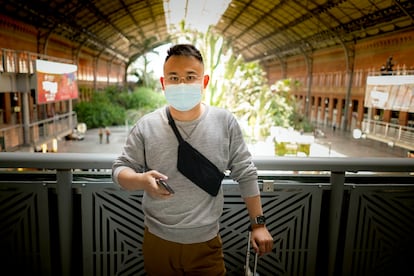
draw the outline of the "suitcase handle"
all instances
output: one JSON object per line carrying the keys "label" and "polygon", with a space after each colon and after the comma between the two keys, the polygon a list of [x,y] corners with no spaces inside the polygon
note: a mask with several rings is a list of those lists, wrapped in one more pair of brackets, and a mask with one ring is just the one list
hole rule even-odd
{"label": "suitcase handle", "polygon": [[256,251],[254,261],[253,275],[252,272],[251,272],[249,264],[250,260],[251,238],[251,226],[249,226],[248,231],[248,240],[246,256],[245,267],[245,276],[252,276],[250,275],[256,276],[257,274],[256,275],[257,266],[258,254]]}

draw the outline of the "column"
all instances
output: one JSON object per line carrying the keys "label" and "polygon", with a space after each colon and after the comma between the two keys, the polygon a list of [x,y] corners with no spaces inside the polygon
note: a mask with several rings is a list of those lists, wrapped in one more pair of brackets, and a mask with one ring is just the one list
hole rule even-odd
{"label": "column", "polygon": [[362,122],[364,118],[364,101],[365,100],[361,99],[356,100],[358,101],[358,110],[357,121],[358,119],[357,123],[357,127],[361,128],[362,126]]}
{"label": "column", "polygon": [[383,122],[389,123],[391,118],[391,114],[392,114],[391,110],[384,110],[383,117]]}
{"label": "column", "polygon": [[337,102],[337,106],[336,108],[337,112],[336,123],[337,127],[339,127],[343,128],[342,124],[341,126],[342,120],[342,115],[343,111],[342,113],[343,105],[343,99],[339,98]]}
{"label": "column", "polygon": [[400,112],[399,115],[399,125],[406,126],[408,125],[408,112]]}

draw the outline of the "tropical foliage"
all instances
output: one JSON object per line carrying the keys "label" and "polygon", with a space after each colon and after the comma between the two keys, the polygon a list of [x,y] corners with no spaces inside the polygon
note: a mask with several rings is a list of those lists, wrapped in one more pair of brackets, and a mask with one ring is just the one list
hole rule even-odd
{"label": "tropical foliage", "polygon": [[86,123],[88,128],[92,128],[115,125],[124,125],[125,123],[132,124],[143,115],[161,106],[165,105],[165,99],[161,93],[156,92],[149,88],[142,87],[138,88],[131,92],[115,87],[109,87],[103,91],[98,91],[94,93],[91,101],[78,103],[75,107],[75,111],[77,112],[78,121]]}
{"label": "tropical foliage", "polygon": [[205,63],[205,73],[210,76],[210,82],[204,96],[207,103],[214,106],[223,107],[232,111],[240,121],[246,136],[252,140],[262,140],[270,134],[270,129],[272,126],[293,127],[300,129],[306,120],[298,115],[299,108],[289,92],[292,85],[291,80],[283,80],[270,87],[265,74],[258,62],[245,62],[241,56],[233,52],[230,41],[224,41],[222,37],[217,35],[210,29],[205,33],[201,33],[195,30],[187,29],[183,21],[179,30],[176,30],[176,35],[173,39],[175,43],[187,42],[196,45],[203,55]]}
{"label": "tropical foliage", "polygon": [[[233,112],[239,120],[246,136],[251,141],[262,140],[269,136],[271,126],[292,127],[298,130],[311,131],[313,127],[300,112],[299,106],[291,95],[290,90],[301,84],[291,82],[291,80],[281,80],[270,86],[262,68],[258,62],[245,62],[240,54],[233,52],[230,41],[225,41],[221,36],[217,35],[210,29],[205,33],[186,28],[183,21],[171,37],[172,43],[190,43],[196,46],[203,54],[205,65],[205,74],[210,75],[210,82],[204,95],[204,101],[210,105],[226,108]],[[87,122],[89,127],[99,127],[104,125],[125,124],[132,124],[143,115],[166,103],[162,94],[154,91],[160,90],[158,83],[148,65],[149,61],[146,56],[141,56],[140,67],[129,72],[137,77],[137,88],[132,92],[120,91],[116,88],[109,88],[103,93],[96,93],[91,103],[80,103],[76,108],[79,120]],[[154,50],[150,53],[158,53]]]}
{"label": "tropical foliage", "polygon": [[[137,81],[136,82],[136,86],[141,87],[146,87],[155,90],[159,88],[159,80],[154,77],[154,71],[150,70],[148,66],[150,62],[147,56],[146,55],[142,56],[141,56],[137,62],[141,66],[133,68],[129,73],[130,75],[135,77]],[[156,53],[158,52],[152,51],[152,53]]]}

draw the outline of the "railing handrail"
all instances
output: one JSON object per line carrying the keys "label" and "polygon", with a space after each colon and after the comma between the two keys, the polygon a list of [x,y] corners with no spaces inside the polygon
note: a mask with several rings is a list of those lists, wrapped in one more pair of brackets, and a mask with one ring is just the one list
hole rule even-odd
{"label": "railing handrail", "polygon": [[414,132],[414,128],[413,127],[405,126],[397,124],[386,122],[376,120],[372,120],[364,119],[363,122],[368,124],[369,123],[374,125],[378,125],[384,127],[388,126],[389,127],[397,129],[402,129],[400,130],[407,131],[412,133]]}
{"label": "railing handrail", "polygon": [[73,64],[73,60],[69,59],[56,57],[29,51],[24,50],[20,50],[5,48],[0,48],[0,50],[2,53],[6,53],[6,52],[14,54],[21,54],[19,53],[27,54],[30,58],[35,57],[35,59],[38,59],[47,60],[65,63]]}
{"label": "railing handrail", "polygon": [[368,76],[386,76],[391,75],[395,76],[400,75],[414,75],[414,70],[399,68],[400,69],[395,69],[391,71],[372,71],[368,73]]}
{"label": "railing handrail", "polygon": [[54,116],[53,117],[41,120],[30,123],[29,126],[32,127],[37,125],[44,124],[49,122],[53,122],[57,120],[64,119],[71,117],[77,114],[75,113],[77,112],[71,111],[63,114],[57,114]]}
{"label": "railing handrail", "polygon": [[[364,158],[336,157],[274,157],[254,156],[253,161],[259,170],[304,171],[320,171],[343,172],[358,172],[362,171],[379,172],[414,172],[414,158],[386,158],[368,157]],[[72,170],[73,169],[111,169],[112,163],[117,156],[116,154],[86,153],[38,153],[16,152],[0,152],[0,168],[23,168]]]}
{"label": "railing handrail", "polygon": [[0,127],[0,132],[4,132],[12,129],[21,128],[22,126],[22,124],[15,124],[13,125],[4,127]]}
{"label": "railing handrail", "polygon": [[[76,112],[72,111],[64,114],[58,114],[51,118],[46,119],[33,122],[28,125],[31,127],[42,124],[50,122],[55,122],[53,121],[66,118],[76,115]],[[0,127],[0,131],[5,131],[16,128],[22,127],[22,124],[17,124],[13,125],[4,127]]]}
{"label": "railing handrail", "polygon": [[[329,181],[330,197],[328,208],[328,225],[324,231],[329,234],[327,243],[329,255],[326,259],[328,270],[328,275],[334,275],[335,267],[342,267],[342,263],[338,262],[338,256],[341,256],[341,243],[339,239],[344,209],[344,192],[346,172],[368,171],[373,172],[399,172],[395,177],[397,185],[407,185],[403,180],[406,172],[414,172],[414,158],[379,158],[317,157],[274,157],[254,156],[253,160],[258,169],[262,171],[264,176],[270,176],[267,171],[274,173],[278,171],[330,171]],[[75,205],[72,193],[75,181],[73,181],[74,169],[110,169],[117,154],[91,153],[47,153],[5,152],[0,154],[0,176],[2,167],[7,172],[11,168],[21,168],[48,169],[55,170],[56,180],[57,217],[59,234],[58,246],[60,254],[60,275],[72,275],[73,269],[73,226],[73,221]],[[32,177],[31,181],[39,183],[40,178]],[[17,181],[10,181],[10,185],[19,184],[18,178]],[[373,173],[367,177],[376,177]],[[93,254],[88,249],[86,254]],[[90,263],[85,267],[90,267]],[[82,233],[86,235],[87,231]]]}

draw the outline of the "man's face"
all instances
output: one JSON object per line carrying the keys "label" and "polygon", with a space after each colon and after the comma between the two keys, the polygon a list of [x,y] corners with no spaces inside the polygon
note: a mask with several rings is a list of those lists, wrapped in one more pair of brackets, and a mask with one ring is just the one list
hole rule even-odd
{"label": "man's face", "polygon": [[160,80],[164,90],[166,85],[174,84],[187,83],[198,83],[202,84],[204,89],[207,86],[209,78],[208,75],[204,75],[204,67],[202,63],[194,57],[188,56],[172,56],[164,63],[164,77],[161,77]]}

